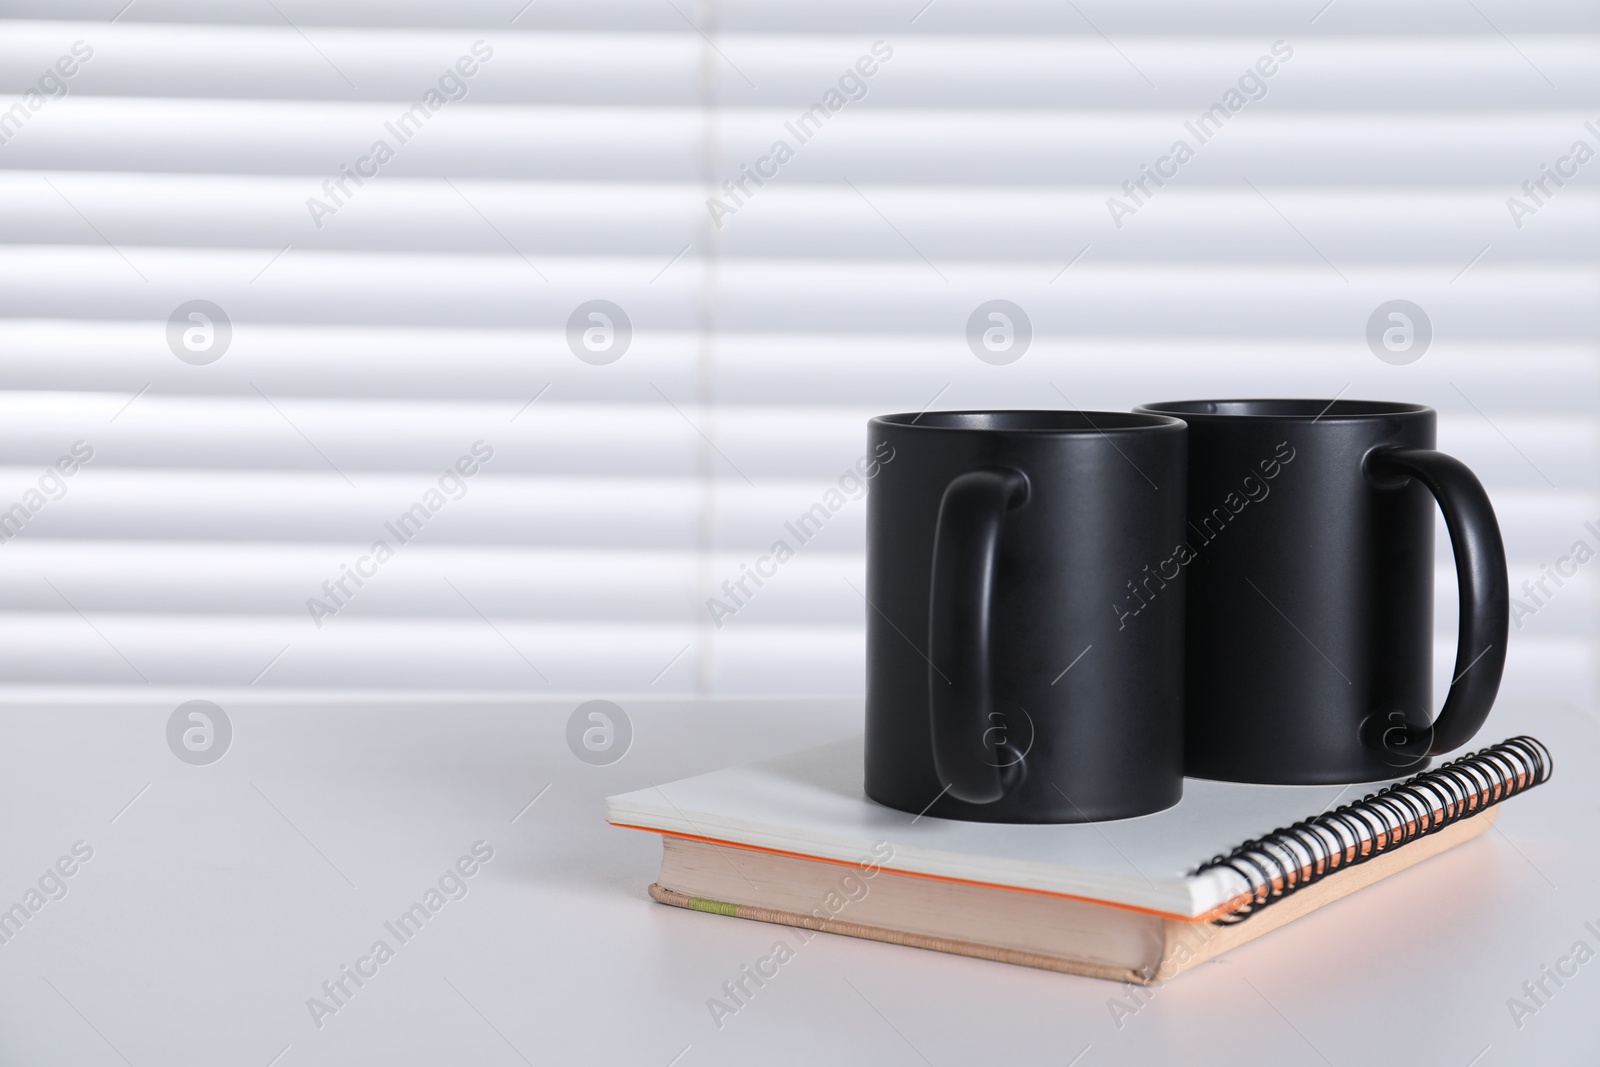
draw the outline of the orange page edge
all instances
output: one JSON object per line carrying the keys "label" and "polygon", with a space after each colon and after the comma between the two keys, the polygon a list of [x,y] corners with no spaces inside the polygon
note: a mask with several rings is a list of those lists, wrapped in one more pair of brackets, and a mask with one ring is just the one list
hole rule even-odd
{"label": "orange page edge", "polygon": [[[1191,923],[1204,923],[1231,913],[1237,905],[1229,901],[1198,916],[1193,916],[1077,894],[976,880],[893,867],[882,867],[894,873],[932,880],[1053,897],[1121,909],[1172,921]],[[699,841],[717,845],[851,867],[860,867],[859,861],[844,860],[672,830],[606,820],[613,826]]]}

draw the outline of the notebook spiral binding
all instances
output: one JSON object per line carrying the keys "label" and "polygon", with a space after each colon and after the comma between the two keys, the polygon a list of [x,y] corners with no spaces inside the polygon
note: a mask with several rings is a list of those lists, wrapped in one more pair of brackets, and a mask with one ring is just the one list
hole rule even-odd
{"label": "notebook spiral binding", "polygon": [[1532,737],[1518,736],[1444,764],[1348,804],[1245,843],[1199,866],[1193,874],[1228,868],[1244,879],[1252,899],[1211,922],[1215,925],[1232,925],[1246,920],[1268,906],[1336,872],[1353,867],[1482,812],[1507,798],[1548,780],[1554,765],[1547,747]]}

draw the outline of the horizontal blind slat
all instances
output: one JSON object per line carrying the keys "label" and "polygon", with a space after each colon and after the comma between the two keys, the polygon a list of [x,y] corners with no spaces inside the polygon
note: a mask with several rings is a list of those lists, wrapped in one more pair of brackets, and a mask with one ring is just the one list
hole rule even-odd
{"label": "horizontal blind slat", "polygon": [[[1001,371],[977,361],[965,345],[965,321],[955,314],[901,335],[718,333],[717,364],[707,373],[719,405],[836,404],[844,398],[877,411],[916,410],[937,399],[941,406],[1030,406],[1055,379],[1081,407],[1123,407],[1151,400],[1152,386],[1171,396],[1259,390],[1266,381],[1284,395],[1381,397],[1403,386],[1406,394],[1451,414],[1556,413],[1592,418],[1600,406],[1600,361],[1589,337],[1559,342],[1513,337],[1495,343],[1453,330],[1436,338],[1426,358],[1397,372],[1372,358],[1363,336],[1370,307],[1330,324],[1325,337],[1150,337],[1142,320],[1127,322],[1125,333],[1082,336],[1037,334],[1025,358]],[[544,402],[661,404],[663,395],[688,410],[696,393],[697,337],[687,332],[652,333],[643,354],[598,369],[578,361],[555,331],[335,326],[315,327],[253,324],[237,333],[225,357],[201,370],[174,359],[165,342],[162,322],[0,319],[0,374],[29,407],[63,403],[43,396],[96,388],[76,401],[111,419],[138,394],[199,396],[473,400],[502,404],[506,421],[548,386]],[[448,373],[440,374],[435,361],[441,351],[450,353]]]}
{"label": "horizontal blind slat", "polygon": [[[594,624],[549,625],[500,620],[492,628],[480,620],[434,620],[423,624],[379,619],[344,619],[307,639],[297,620],[272,618],[140,616],[101,616],[104,642],[74,614],[16,614],[0,617],[6,631],[18,635],[0,649],[0,677],[19,685],[90,684],[194,689],[268,687],[325,688],[509,690],[578,695],[665,694],[695,687],[696,630],[691,626]],[[785,626],[722,632],[717,659],[707,664],[714,691],[727,693],[858,695],[862,690],[864,635],[859,627]],[[1528,638],[1510,647],[1504,685],[1532,699],[1594,698],[1596,657],[1592,639]],[[1435,641],[1433,674],[1447,681],[1455,654],[1448,642]]]}
{"label": "horizontal blind slat", "polygon": [[[721,107],[805,107],[845,79],[851,107],[1074,108],[1120,111],[1207,107],[1253,70],[1271,72],[1244,85],[1253,106],[1342,110],[1423,107],[1442,111],[1549,107],[1550,89],[1527,65],[1530,60],[1559,86],[1569,107],[1600,101],[1600,36],[1522,34],[1516,51],[1481,24],[1477,34],[1435,39],[1426,50],[1407,40],[1381,37],[1296,37],[1277,44],[1289,57],[1278,63],[1271,36],[1137,36],[1114,50],[1093,32],[1062,35],[905,36],[885,30],[879,35],[721,33],[717,46],[751,81],[726,68],[715,90]],[[55,22],[13,23],[0,47],[0,92],[23,92],[79,39],[94,52],[70,78],[70,90],[79,95],[345,101],[417,100],[465,55],[470,76],[447,81],[442,90],[456,107],[488,104],[696,106],[702,98],[701,39],[682,21],[664,33],[505,33],[503,26],[437,30],[331,27],[318,32],[315,50],[290,26],[176,25],[122,21],[114,25]],[[478,42],[492,57],[479,63],[470,50]],[[1153,87],[1140,80],[1138,69],[1157,73]]]}
{"label": "horizontal blind slat", "polygon": [[[696,329],[702,316],[694,285],[707,284],[715,297],[721,329],[884,334],[914,331],[936,322],[958,337],[971,310],[998,291],[1029,307],[1035,331],[1118,336],[1137,323],[1142,333],[1181,336],[1250,335],[1321,337],[1342,332],[1402,288],[1417,302],[1476,338],[1570,340],[1593,337],[1600,325],[1593,294],[1600,282],[1595,264],[1520,266],[1481,262],[1465,273],[1463,263],[1338,268],[1308,248],[1297,265],[1076,265],[1066,286],[1054,286],[1061,268],[1049,263],[931,263],[914,256],[892,261],[749,261],[702,282],[700,264],[686,256],[665,272],[663,259],[547,257],[541,269],[516,256],[420,256],[309,252],[285,255],[267,270],[272,252],[31,246],[0,246],[0,316],[143,318],[163,323],[178,305],[204,292],[237,322],[359,323],[557,328],[598,289],[627,311],[639,349],[649,344],[652,331]],[[900,240],[886,229],[885,247]]]}
{"label": "horizontal blind slat", "polygon": [[[1171,34],[1255,33],[1264,34],[1371,33],[1430,39],[1459,34],[1486,34],[1484,15],[1470,8],[1428,0],[1398,0],[1380,5],[1343,4],[1324,14],[1265,0],[1223,0],[1199,6],[1182,0],[1148,0],[1057,5],[1033,0],[944,0],[922,12],[900,0],[815,0],[802,6],[780,0],[719,0],[707,30],[800,33],[895,33],[906,36],[960,33]],[[683,32],[684,15],[652,0],[544,0],[520,12],[502,0],[457,0],[447,5],[425,0],[393,0],[380,6],[356,0],[274,0],[278,11],[254,5],[218,5],[212,0],[144,0],[121,16],[132,23],[217,24],[280,27],[285,19],[300,27],[365,27],[492,28],[532,32],[542,30],[613,30],[620,27],[655,32]],[[1504,34],[1600,32],[1600,13],[1582,0],[1484,0],[1478,5]],[[8,0],[7,11],[21,18],[107,20],[118,15],[127,0]]]}
{"label": "horizontal blind slat", "polygon": [[[367,567],[359,585],[349,572],[369,550],[367,545],[39,540],[9,541],[0,552],[0,593],[8,612],[154,614],[288,617],[298,621],[304,638],[354,619],[475,619],[480,612],[493,619],[714,626],[708,605],[715,597],[724,611],[716,630],[796,625],[857,626],[867,610],[856,590],[863,587],[866,560],[860,552],[805,551],[784,564],[757,589],[747,584],[736,605],[721,583],[740,577],[751,556],[721,551],[707,559],[692,551],[560,549],[518,547],[413,545],[389,562]],[[1583,567],[1556,587],[1547,575],[1580,535],[1594,548],[1597,535],[1583,529],[1550,533],[1531,553],[1511,549],[1510,580],[1513,593],[1536,611],[1518,618],[1517,637],[1600,636],[1600,573]],[[1458,620],[1454,565],[1443,558],[1434,571],[1434,630],[1441,640],[1455,635]]]}
{"label": "horizontal blind slat", "polygon": [[[826,498],[832,479],[767,479],[746,485],[731,468],[712,483],[684,478],[523,477],[480,473],[458,494],[425,473],[402,475],[358,471],[350,485],[335,472],[266,472],[91,468],[79,470],[64,493],[42,490],[58,499],[39,503],[24,515],[11,512],[41,476],[40,469],[0,468],[8,493],[0,507],[10,519],[4,531],[32,538],[125,539],[307,542],[407,543],[417,536],[432,544],[692,548],[705,543],[743,552],[768,550],[776,539],[796,538],[824,551],[858,550],[865,532],[865,506],[847,481],[838,501]],[[1580,534],[1584,523],[1600,517],[1600,498],[1582,488],[1549,488],[1543,480],[1523,476],[1515,486],[1495,490],[1503,535],[1512,546],[1545,544],[1544,526]],[[715,495],[714,518],[703,527],[700,514]]]}
{"label": "horizontal blind slat", "polygon": [[[306,175],[308,197],[318,194],[320,183],[370,155],[384,138],[394,155],[374,176],[630,181],[700,181],[707,165],[699,140],[714,133],[715,158],[710,170],[721,181],[760,161],[787,132],[793,157],[778,170],[780,182],[928,183],[1027,186],[1068,183],[1118,187],[1167,152],[1194,116],[1188,110],[1118,114],[1096,111],[1025,113],[1000,109],[839,111],[802,141],[784,126],[796,118],[791,109],[722,109],[661,108],[484,106],[441,110],[399,138],[387,128],[405,108],[393,103],[139,99],[67,96],[16,132],[4,146],[9,166],[28,169]],[[1458,114],[1421,110],[1391,114],[1243,112],[1194,149],[1194,158],[1180,169],[1182,184],[1238,185],[1241,173],[1263,188],[1283,185],[1502,186],[1513,192],[1581,136],[1591,113],[1569,105],[1567,109]]]}
{"label": "horizontal blind slat", "polygon": [[[122,395],[0,392],[0,493],[17,493],[80,439],[94,447],[94,471],[178,470],[328,474],[331,466],[351,477],[450,470],[458,461],[486,477],[522,476],[695,478],[704,460],[702,432],[711,431],[728,464],[724,472],[763,482],[815,480],[824,487],[864,457],[867,422],[878,410],[870,405],[846,406],[851,386],[836,389],[829,406],[725,403],[697,425],[660,399],[645,404],[574,404],[550,398],[508,420],[509,403],[326,400],[289,397],[143,396],[131,404]],[[1470,407],[1471,394],[1491,395],[1493,384],[1462,375],[1440,398],[1449,404],[1439,426],[1440,443],[1466,461],[1491,489],[1553,483],[1568,489],[1600,487],[1600,424],[1589,414],[1499,414],[1492,419]],[[1212,366],[1207,374],[1215,388],[1249,387],[1250,371]],[[1130,403],[1106,402],[1096,392],[1076,398],[1115,409],[1167,397],[1146,395]],[[1083,387],[1078,374],[1064,374],[1057,399]],[[1038,386],[1053,392],[1050,378],[1029,374]],[[944,395],[959,406],[969,397],[963,390]],[[473,453],[480,446],[493,456],[480,464]],[[1411,397],[1425,403],[1435,398],[1413,390]],[[1600,400],[1599,388],[1587,398],[1591,406]]]}
{"label": "horizontal blind slat", "polygon": [[[28,245],[148,247],[260,248],[265,259],[288,243],[302,251],[383,251],[507,256],[513,248],[530,257],[608,254],[659,257],[662,265],[685,245],[703,255],[710,216],[705,188],[681,183],[539,183],[392,179],[365,187],[351,209],[316,228],[304,203],[317,190],[301,178],[78,172],[69,175],[0,171],[0,196],[15,209],[0,220],[0,243]],[[984,186],[874,188],[870,202],[915,242],[915,249],[887,244],[858,193],[842,186],[794,185],[765,187],[715,233],[722,259],[869,259],[920,252],[935,260],[1065,260],[1089,244],[1089,263],[1164,262],[1300,263],[1308,251],[1258,193],[1241,183],[1235,189],[1177,188],[1163,191],[1157,209],[1115,222],[1106,206],[1116,187],[1031,187],[997,198]],[[1501,238],[1494,263],[1589,262],[1600,233],[1600,195],[1583,188],[1565,191],[1519,229],[1506,206],[1507,188],[1367,190],[1289,188],[1274,191],[1271,201],[1334,262],[1343,264],[1464,262],[1476,251],[1462,234]]]}

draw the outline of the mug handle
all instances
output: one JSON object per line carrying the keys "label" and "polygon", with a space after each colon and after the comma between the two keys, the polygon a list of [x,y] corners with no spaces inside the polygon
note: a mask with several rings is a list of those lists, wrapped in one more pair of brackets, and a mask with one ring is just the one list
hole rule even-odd
{"label": "mug handle", "polygon": [[966,472],[951,479],[942,496],[937,521],[930,586],[928,692],[934,767],[948,794],[966,803],[985,804],[1000,800],[1006,787],[993,727],[993,681],[991,672],[992,602],[999,539],[1006,511],[1027,501],[1028,481],[1020,471],[990,466]]}
{"label": "mug handle", "polygon": [[1509,629],[1509,584],[1505,551],[1496,516],[1481,482],[1463,462],[1432,448],[1380,448],[1368,455],[1368,475],[1381,481],[1417,479],[1432,493],[1442,511],[1452,544],[1458,580],[1460,615],[1454,675],[1445,703],[1431,727],[1405,726],[1406,738],[1400,744],[1381,746],[1431,757],[1456,749],[1471,739],[1483,725],[1495,701],[1504,670]]}

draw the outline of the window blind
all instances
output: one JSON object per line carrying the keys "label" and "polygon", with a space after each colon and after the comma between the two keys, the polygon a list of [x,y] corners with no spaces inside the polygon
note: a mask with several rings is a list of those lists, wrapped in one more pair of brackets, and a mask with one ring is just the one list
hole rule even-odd
{"label": "window blind", "polygon": [[[1596,238],[1600,236],[1600,14],[1579,3],[1107,3],[692,0],[200,3],[196,0],[7,0],[0,42],[0,606],[0,686],[433,691],[565,694],[856,694],[862,691],[864,502],[857,470],[870,414],[935,407],[1127,405],[1195,396],[1333,395],[1422,401],[1441,409],[1440,442],[1479,472],[1499,509],[1519,598],[1506,692],[1592,699],[1600,566],[1570,562],[1579,540],[1600,551],[1600,368]],[[1454,583],[1441,523],[1437,615],[1440,692],[1453,655]],[[785,538],[795,555],[735,602],[724,589]],[[821,506],[803,544],[787,531]]]}

